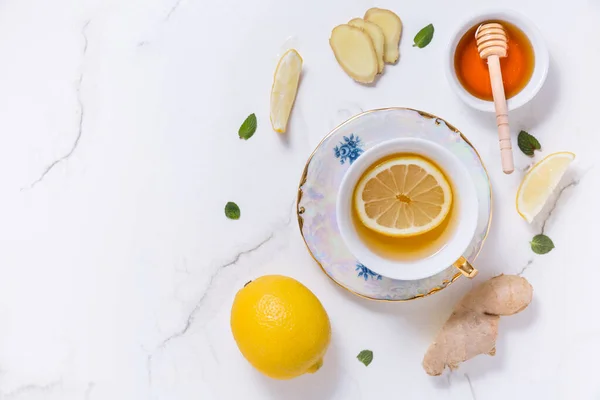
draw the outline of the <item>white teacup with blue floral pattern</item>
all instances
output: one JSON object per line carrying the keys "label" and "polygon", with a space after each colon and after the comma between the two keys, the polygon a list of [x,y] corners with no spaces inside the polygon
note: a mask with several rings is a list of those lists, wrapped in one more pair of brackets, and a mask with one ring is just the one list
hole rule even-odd
{"label": "white teacup with blue floral pattern", "polygon": [[[352,163],[342,180],[337,197],[336,212],[337,223],[342,237],[349,250],[360,262],[381,275],[400,280],[418,280],[432,276],[444,270],[450,265],[454,265],[469,277],[475,276],[477,272],[463,256],[475,234],[478,216],[478,199],[474,183],[469,172],[461,161],[453,154],[437,143],[419,138],[401,138],[383,142],[366,151]],[[354,190],[360,178],[368,168],[384,157],[399,153],[411,153],[421,155],[435,162],[443,171],[452,183],[454,198],[458,200],[455,212],[456,223],[447,241],[440,250],[429,256],[418,260],[400,261],[387,258],[372,251],[361,239],[355,228],[352,213]]]}

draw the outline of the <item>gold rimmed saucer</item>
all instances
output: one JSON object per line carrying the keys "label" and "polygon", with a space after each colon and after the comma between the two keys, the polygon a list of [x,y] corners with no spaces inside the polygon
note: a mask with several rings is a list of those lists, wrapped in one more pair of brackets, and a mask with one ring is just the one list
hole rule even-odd
{"label": "gold rimmed saucer", "polygon": [[334,129],[324,138],[309,158],[302,174],[298,191],[297,210],[300,232],[310,253],[326,275],[343,288],[357,295],[371,300],[388,301],[406,301],[430,295],[445,288],[462,274],[454,267],[450,266],[440,273],[425,279],[414,281],[404,281],[388,278],[371,270],[356,260],[342,240],[337,227],[335,205],[338,188],[347,169],[364,151],[386,140],[404,137],[417,137],[438,143],[456,155],[465,165],[472,175],[479,201],[478,222],[476,233],[464,256],[472,264],[479,253],[488,234],[492,216],[492,189],[486,169],[477,151],[461,132],[444,120],[428,113],[408,108],[388,108],[368,111],[351,118]]}

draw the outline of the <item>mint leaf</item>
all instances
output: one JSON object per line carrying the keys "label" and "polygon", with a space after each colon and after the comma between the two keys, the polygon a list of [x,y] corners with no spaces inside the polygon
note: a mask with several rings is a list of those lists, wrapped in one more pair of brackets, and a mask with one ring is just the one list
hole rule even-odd
{"label": "mint leaf", "polygon": [[532,135],[527,132],[522,130],[518,136],[518,146],[524,154],[529,156],[533,156],[535,150],[541,150],[541,145],[537,139]]}
{"label": "mint leaf", "polygon": [[256,131],[257,127],[257,119],[255,113],[249,115],[240,127],[238,133],[240,138],[246,140],[253,136]]}
{"label": "mint leaf", "polygon": [[551,239],[547,236],[543,234],[538,234],[532,239],[531,243],[531,247],[534,252],[541,255],[550,252],[555,246]]}
{"label": "mint leaf", "polygon": [[240,209],[236,203],[232,202],[228,202],[225,207],[225,214],[227,218],[234,220],[238,220],[240,217],[241,213]]}
{"label": "mint leaf", "polygon": [[433,38],[434,32],[434,28],[433,24],[429,24],[423,28],[418,32],[414,38],[414,42],[413,47],[424,48],[430,43]]}
{"label": "mint leaf", "polygon": [[373,352],[370,350],[363,350],[357,355],[357,359],[361,362],[366,366],[369,366],[373,359]]}

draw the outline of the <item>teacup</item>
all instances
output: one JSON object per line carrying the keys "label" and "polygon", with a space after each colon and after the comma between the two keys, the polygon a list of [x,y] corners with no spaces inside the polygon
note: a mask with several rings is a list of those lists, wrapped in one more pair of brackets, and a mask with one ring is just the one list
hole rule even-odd
{"label": "teacup", "polygon": [[[468,277],[473,277],[478,273],[463,256],[475,234],[478,216],[478,201],[474,183],[469,172],[459,158],[437,143],[417,138],[401,138],[380,143],[362,154],[351,164],[341,183],[337,198],[336,209],[337,223],[343,240],[352,254],[363,264],[373,271],[390,278],[402,280],[418,280],[432,276],[453,265]],[[357,224],[362,223],[353,217],[353,199],[355,189],[360,179],[367,170],[379,161],[389,156],[406,153],[424,157],[435,163],[448,179],[452,188],[454,202],[453,228],[444,238],[443,246],[434,253],[422,258],[407,260],[399,260],[383,256],[370,248],[359,234]]]}

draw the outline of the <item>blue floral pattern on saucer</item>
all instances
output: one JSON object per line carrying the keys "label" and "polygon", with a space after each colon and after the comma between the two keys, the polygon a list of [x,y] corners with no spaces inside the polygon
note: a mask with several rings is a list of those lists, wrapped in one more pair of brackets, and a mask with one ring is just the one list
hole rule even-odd
{"label": "blue floral pattern on saucer", "polygon": [[355,271],[359,271],[358,275],[359,279],[362,276],[366,282],[370,278],[378,280],[382,280],[382,275],[376,273],[371,270],[362,264],[363,263],[357,262]]}
{"label": "blue floral pattern on saucer", "polygon": [[343,136],[343,140],[334,149],[335,158],[339,158],[342,165],[347,161],[351,164],[363,153],[362,145],[361,141],[359,137],[352,134],[349,136]]}
{"label": "blue floral pattern on saucer", "polygon": [[478,223],[475,237],[464,255],[472,264],[479,253],[487,235],[491,218],[491,187],[486,170],[477,152],[461,133],[442,119],[424,112],[402,108],[367,111],[352,118],[333,130],[316,149],[306,165],[299,188],[297,210],[301,233],[311,254],[327,275],[342,287],[362,297],[375,300],[406,301],[432,294],[446,287],[461,275],[453,266],[431,277],[415,281],[404,281],[392,279],[381,275],[362,264],[352,255],[341,238],[336,221],[336,199],[340,183],[349,166],[366,150],[386,140],[403,137],[416,137],[432,141],[442,145],[462,160],[471,174],[476,187],[479,202]]}

